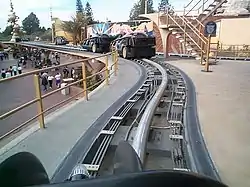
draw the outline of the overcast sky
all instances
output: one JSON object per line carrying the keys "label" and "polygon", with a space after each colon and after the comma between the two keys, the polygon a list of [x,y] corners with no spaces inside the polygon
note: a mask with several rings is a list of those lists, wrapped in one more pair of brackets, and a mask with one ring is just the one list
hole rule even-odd
{"label": "overcast sky", "polygon": [[[57,17],[63,20],[69,20],[71,16],[75,13],[76,5],[76,0],[13,0],[14,8],[17,14],[22,21],[30,12],[34,12],[40,20],[40,26],[50,27],[50,6],[52,6],[53,12],[53,17]],[[96,20],[105,21],[107,17],[110,21],[124,21],[128,20],[130,10],[134,3],[139,0],[88,0],[93,10],[93,13]],[[1,0],[0,15],[0,27],[2,31],[6,27],[8,16],[10,9],[10,5],[9,0]],[[176,9],[181,9],[185,4],[190,1],[184,0],[172,0],[171,3]],[[154,5],[156,9],[160,0],[154,0]],[[87,0],[82,0],[83,5],[85,6]]]}

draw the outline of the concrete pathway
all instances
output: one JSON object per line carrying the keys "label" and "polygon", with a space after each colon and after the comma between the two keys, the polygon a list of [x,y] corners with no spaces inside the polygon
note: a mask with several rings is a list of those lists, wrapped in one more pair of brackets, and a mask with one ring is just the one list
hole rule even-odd
{"label": "concrete pathway", "polygon": [[210,67],[213,72],[209,73],[200,72],[204,67],[200,66],[198,61],[192,60],[176,60],[167,62],[178,67],[187,73],[187,74],[193,81],[196,88],[198,107],[199,118],[203,134],[209,151],[223,181],[231,187],[250,187],[250,124],[249,126],[250,118],[250,63],[243,61],[219,61],[218,65]]}
{"label": "concrete pathway", "polygon": [[138,65],[125,60],[120,60],[119,65],[119,71],[117,77],[113,76],[109,86],[99,87],[99,90],[93,91],[89,101],[86,101],[82,99],[72,105],[65,107],[50,115],[46,119],[46,124],[47,128],[43,130],[38,130],[38,124],[32,127],[1,149],[0,150],[0,162],[14,154],[21,151],[27,151],[36,155],[41,161],[45,167],[48,174],[51,177],[57,168],[76,143],[85,132],[107,109],[123,95],[134,86],[141,76],[141,71]]}

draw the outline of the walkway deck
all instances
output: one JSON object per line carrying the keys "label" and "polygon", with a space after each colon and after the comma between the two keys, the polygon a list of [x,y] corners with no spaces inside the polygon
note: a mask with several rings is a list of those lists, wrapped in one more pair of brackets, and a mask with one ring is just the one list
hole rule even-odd
{"label": "walkway deck", "polygon": [[250,63],[245,61],[219,61],[218,65],[210,67],[214,71],[211,73],[206,73],[199,71],[204,68],[200,66],[198,61],[192,60],[178,60],[174,61],[168,61],[169,63],[178,67],[187,73],[187,74],[193,81],[196,88],[198,107],[199,118],[202,131],[209,151],[223,181],[231,187],[250,187],[250,143],[250,135],[249,137],[250,128],[249,124],[250,120]]}
{"label": "walkway deck", "polygon": [[[106,111],[113,106],[114,111],[118,110],[112,105],[122,96],[134,87],[141,81],[142,74],[145,74],[138,65],[128,61],[120,59],[119,62],[119,70],[118,75],[111,78],[109,86],[100,87],[91,93],[89,101],[85,101],[84,99],[80,100],[75,103],[68,106],[64,107],[58,111],[51,114],[46,117],[46,124],[47,128],[43,130],[38,130],[38,126],[37,124],[28,129],[22,135],[15,139],[0,150],[0,162],[1,162],[8,157],[20,151],[27,151],[35,154],[41,161],[45,167],[50,177],[52,176],[57,168],[76,143],[89,127],[94,128],[90,126]],[[127,96],[129,98],[131,94]]]}

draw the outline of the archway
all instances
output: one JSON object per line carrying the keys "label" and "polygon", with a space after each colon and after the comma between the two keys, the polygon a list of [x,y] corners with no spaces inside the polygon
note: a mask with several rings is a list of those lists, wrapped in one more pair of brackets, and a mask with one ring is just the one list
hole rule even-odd
{"label": "archway", "polygon": [[171,53],[178,54],[182,54],[184,53],[182,44],[179,40],[174,34],[170,33],[169,33],[166,39],[166,50],[167,54]]}

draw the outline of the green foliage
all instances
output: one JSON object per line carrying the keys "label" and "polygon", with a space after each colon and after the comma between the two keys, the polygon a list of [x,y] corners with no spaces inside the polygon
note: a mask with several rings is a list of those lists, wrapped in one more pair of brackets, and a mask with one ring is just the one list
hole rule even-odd
{"label": "green foliage", "polygon": [[46,28],[45,27],[41,27],[39,30],[43,33],[46,32]]}
{"label": "green foliage", "polygon": [[90,4],[88,3],[90,2],[87,2],[84,11],[85,9],[85,13],[87,20],[87,24],[89,25],[94,23],[94,21],[92,9]]}
{"label": "green foliage", "polygon": [[39,35],[41,39],[41,40],[46,41],[50,41],[52,38],[52,30],[51,29],[47,29],[44,33],[43,31],[43,34]]}
{"label": "green foliage", "polygon": [[[93,90],[101,84],[101,79],[99,75],[97,75],[93,77],[87,79],[87,82],[86,80],[88,90],[91,91]],[[79,66],[76,70],[76,71],[78,75],[78,80],[83,79],[82,72],[82,68],[80,67]],[[89,68],[86,68],[86,77],[88,77],[92,76],[92,72],[87,69]],[[79,86],[82,87],[82,84],[84,83],[80,82]]]}
{"label": "green foliage", "polygon": [[172,7],[169,2],[169,0],[161,0],[161,1],[158,6],[158,11],[162,11],[166,12],[167,11],[171,11]]}
{"label": "green foliage", "polygon": [[82,2],[81,0],[76,0],[76,13],[83,13],[84,12]]}
{"label": "green foliage", "polygon": [[0,34],[0,41],[10,41],[11,37],[11,35],[7,36],[4,36],[1,32]]}
{"label": "green foliage", "polygon": [[[145,0],[139,0],[138,2],[134,4],[130,12],[129,19],[130,20],[134,20],[139,19],[139,15],[141,14],[145,14]],[[148,0],[147,3],[148,3],[147,8],[147,13],[153,13],[155,12],[153,8],[153,0]]]}
{"label": "green foliage", "polygon": [[27,34],[31,34],[40,30],[40,26],[39,28],[40,22],[36,15],[32,12],[22,21],[22,25],[25,32],[26,31]]}
{"label": "green foliage", "polygon": [[5,37],[9,36],[9,34],[10,36],[13,29],[13,26],[9,25],[8,27],[7,25],[5,29],[2,33],[2,35]]}
{"label": "green foliage", "polygon": [[73,38],[73,43],[76,43],[76,41],[81,39],[81,32],[82,28],[85,28],[87,23],[87,20],[85,14],[81,13],[79,13],[74,16],[71,17],[73,18],[69,21],[65,21],[62,23],[62,27],[64,31],[71,33]]}

